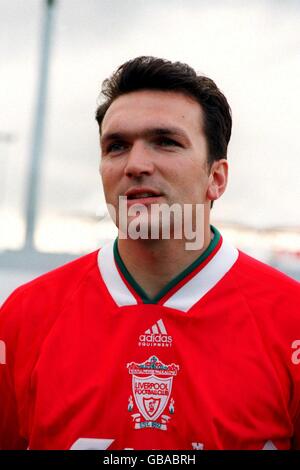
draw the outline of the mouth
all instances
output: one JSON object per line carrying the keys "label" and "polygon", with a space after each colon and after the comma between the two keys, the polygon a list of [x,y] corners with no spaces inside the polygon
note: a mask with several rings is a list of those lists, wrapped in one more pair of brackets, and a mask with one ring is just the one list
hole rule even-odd
{"label": "mouth", "polygon": [[141,199],[156,197],[158,197],[159,196],[151,193],[142,193],[140,194],[136,194],[130,195],[128,196],[128,200]]}
{"label": "mouth", "polygon": [[140,204],[152,204],[156,202],[157,203],[159,199],[163,196],[163,194],[151,188],[133,188],[124,193],[127,198],[127,204],[131,205],[139,203]]}

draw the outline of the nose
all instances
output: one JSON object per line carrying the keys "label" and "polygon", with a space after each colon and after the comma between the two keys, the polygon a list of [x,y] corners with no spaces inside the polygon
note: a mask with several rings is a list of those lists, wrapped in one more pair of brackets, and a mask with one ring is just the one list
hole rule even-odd
{"label": "nose", "polygon": [[126,176],[131,177],[139,177],[145,175],[150,175],[154,172],[154,167],[150,152],[142,142],[135,142],[132,146],[128,155],[124,172],[125,172]]}

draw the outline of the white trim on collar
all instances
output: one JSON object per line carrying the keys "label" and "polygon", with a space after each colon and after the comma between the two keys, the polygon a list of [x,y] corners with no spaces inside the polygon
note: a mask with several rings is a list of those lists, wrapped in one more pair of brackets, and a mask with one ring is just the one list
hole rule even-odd
{"label": "white trim on collar", "polygon": [[[186,283],[173,294],[163,305],[164,306],[186,312],[219,282],[235,263],[238,257],[238,250],[223,239],[221,246],[217,252],[204,268],[203,268]],[[105,245],[99,250],[98,257],[98,266],[104,282],[111,296],[118,306],[136,305],[137,301],[123,280],[118,270],[115,262],[113,249],[114,241]]]}
{"label": "white trim on collar", "polygon": [[238,250],[223,239],[221,247],[209,262],[193,277],[169,298],[164,304],[164,306],[186,312],[219,282],[231,268],[238,258]]}
{"label": "white trim on collar", "polygon": [[98,254],[98,265],[100,273],[107,288],[111,296],[118,306],[135,305],[137,304],[137,301],[124,282],[117,268],[115,263],[113,245],[114,247],[114,241],[104,245],[99,251]]}

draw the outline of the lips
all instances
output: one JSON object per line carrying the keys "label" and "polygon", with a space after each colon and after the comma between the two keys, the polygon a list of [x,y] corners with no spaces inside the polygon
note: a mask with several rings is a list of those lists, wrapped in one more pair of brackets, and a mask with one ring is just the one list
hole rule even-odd
{"label": "lips", "polygon": [[143,188],[132,188],[128,190],[125,194],[125,195],[128,199],[129,200],[140,199],[155,198],[161,196],[162,194],[156,190],[151,188],[145,187],[141,187]]}
{"label": "lips", "polygon": [[147,198],[152,197],[153,197],[157,196],[152,193],[139,193],[137,194],[133,194],[128,196],[128,199],[132,200],[133,199]]}

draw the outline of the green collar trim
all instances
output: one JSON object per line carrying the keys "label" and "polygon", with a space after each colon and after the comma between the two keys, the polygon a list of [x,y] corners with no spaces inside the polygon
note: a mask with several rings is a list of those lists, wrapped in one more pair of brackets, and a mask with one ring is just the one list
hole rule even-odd
{"label": "green collar trim", "polygon": [[135,280],[127,269],[120,255],[118,248],[118,238],[115,240],[113,249],[114,253],[114,257],[117,265],[127,281],[138,295],[142,299],[143,303],[150,304],[155,304],[159,301],[176,285],[180,282],[194,270],[198,267],[209,257],[216,247],[220,240],[221,236],[220,232],[213,226],[211,224],[211,229],[214,235],[214,236],[206,250],[189,266],[171,280],[154,298],[150,298],[139,284]]}

